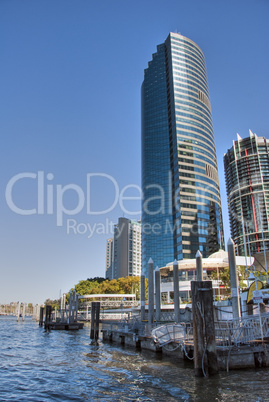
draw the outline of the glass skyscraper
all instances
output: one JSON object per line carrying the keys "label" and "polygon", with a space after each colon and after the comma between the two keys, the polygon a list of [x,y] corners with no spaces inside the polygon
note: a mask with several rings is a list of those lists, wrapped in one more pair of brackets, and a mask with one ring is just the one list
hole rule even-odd
{"label": "glass skyscraper", "polygon": [[250,131],[250,137],[243,139],[238,135],[237,141],[233,141],[233,146],[224,156],[224,163],[229,212],[231,234],[237,248],[237,255],[253,255],[262,251],[269,249],[269,229],[268,225],[269,219],[269,140],[263,137],[259,137]]}
{"label": "glass skyscraper", "polygon": [[157,50],[144,73],[144,80],[142,86],[142,188],[143,192],[142,213],[142,265],[146,274],[148,261],[151,257],[156,265],[163,266],[175,259],[194,258],[199,249],[205,258],[217,250],[224,244],[221,206],[215,146],[205,62],[203,53],[193,41],[177,33],[170,33],[165,42],[157,46]]}

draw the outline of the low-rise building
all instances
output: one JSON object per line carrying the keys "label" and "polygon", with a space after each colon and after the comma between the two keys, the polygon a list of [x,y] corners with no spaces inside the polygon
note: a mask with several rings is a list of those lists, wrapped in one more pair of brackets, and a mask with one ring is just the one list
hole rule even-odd
{"label": "low-rise building", "polygon": [[[218,252],[214,253],[207,258],[202,258],[203,270],[203,280],[211,280],[212,282],[213,293],[215,297],[221,298],[225,293],[225,288],[220,280],[214,280],[210,277],[213,271],[217,271],[218,274],[220,270],[229,267],[228,258],[228,252],[220,249]],[[178,261],[179,275],[179,294],[182,301],[188,301],[191,297],[191,281],[196,279],[196,259],[186,259]],[[172,301],[174,297],[173,267],[173,261],[160,269],[161,275],[161,294],[163,303],[168,303]],[[254,262],[254,257],[236,257],[236,266],[251,266]]]}

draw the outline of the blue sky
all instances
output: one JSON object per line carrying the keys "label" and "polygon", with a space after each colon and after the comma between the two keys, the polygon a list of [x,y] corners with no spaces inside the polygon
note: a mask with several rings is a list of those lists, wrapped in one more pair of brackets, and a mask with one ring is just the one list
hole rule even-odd
{"label": "blue sky", "polygon": [[[249,129],[261,136],[269,137],[269,77],[268,72],[269,2],[265,0],[165,0],[105,0],[98,2],[87,0],[0,0],[0,125],[1,141],[0,154],[1,174],[0,179],[1,249],[0,256],[1,278],[0,302],[20,301],[37,303],[49,298],[58,298],[60,293],[68,291],[78,280],[105,275],[105,246],[111,227],[123,213],[116,192],[121,196],[139,196],[141,165],[140,156],[141,118],[140,92],[144,69],[159,43],[163,43],[170,31],[179,32],[196,42],[204,52],[206,59],[218,161],[226,242],[230,236],[223,168],[223,155],[236,139],[237,131],[243,138],[249,135]],[[13,177],[20,174],[22,178],[13,182],[12,201],[23,211],[39,207],[39,214],[21,215],[13,211],[7,194]],[[139,218],[140,202],[123,200],[126,217]],[[62,225],[57,224],[57,190],[58,194],[58,212],[60,194],[66,209],[78,209],[71,215],[63,215]],[[43,186],[45,197],[49,193],[54,209],[49,215],[46,204],[42,214]],[[82,197],[90,202],[88,214]],[[90,191],[87,195],[87,176]]]}

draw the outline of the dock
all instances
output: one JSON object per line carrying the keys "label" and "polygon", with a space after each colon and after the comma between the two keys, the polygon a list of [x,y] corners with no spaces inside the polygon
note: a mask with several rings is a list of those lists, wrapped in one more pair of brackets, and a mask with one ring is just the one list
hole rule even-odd
{"label": "dock", "polygon": [[75,291],[71,291],[69,295],[69,305],[66,304],[66,295],[61,296],[59,316],[58,318],[56,310],[53,315],[52,307],[49,304],[44,307],[40,307],[39,320],[39,326],[44,326],[44,330],[78,330],[84,328],[84,323],[78,321],[78,294],[75,293]]}
{"label": "dock", "polygon": [[64,323],[58,322],[52,322],[50,326],[50,329],[53,330],[78,330],[83,328],[84,327],[84,323],[78,322],[71,323],[63,322]]}
{"label": "dock", "polygon": [[[193,362],[194,356],[194,351],[193,328],[192,323],[181,323],[183,324],[169,323],[164,324],[158,323],[150,325],[146,322],[141,322],[136,319],[129,322],[102,322],[102,341],[113,343],[138,350],[149,350],[159,354]],[[218,368],[222,371],[226,371],[238,369],[269,367],[269,314],[262,316],[262,324],[267,336],[262,339],[259,334],[259,317],[255,316],[250,316],[246,319],[236,322],[232,319],[229,326],[226,322],[215,323],[216,344]],[[204,359],[206,358],[206,350],[205,348]]]}

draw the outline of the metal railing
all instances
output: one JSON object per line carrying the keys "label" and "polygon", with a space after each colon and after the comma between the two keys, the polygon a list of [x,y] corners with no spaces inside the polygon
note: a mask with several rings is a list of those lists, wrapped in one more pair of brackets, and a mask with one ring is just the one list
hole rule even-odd
{"label": "metal railing", "polygon": [[[174,342],[179,343],[184,342],[193,341],[193,327],[192,322],[176,324],[177,323],[168,323],[161,326],[159,321],[152,324],[145,322],[141,322],[140,316],[136,316],[127,318],[122,317],[119,321],[114,322],[110,321],[102,321],[102,329],[109,331],[131,332],[137,335],[150,337],[161,346]],[[267,338],[269,338],[269,313],[250,316],[236,319],[215,322],[215,337],[217,347],[226,347],[230,348],[234,346],[244,345],[248,345],[263,341]]]}
{"label": "metal railing", "polygon": [[153,324],[149,324],[148,322],[141,321],[140,316],[134,316],[128,319],[123,319],[120,321],[115,322],[111,321],[102,321],[102,330],[105,330],[109,332],[119,332],[132,333],[139,336],[150,337],[151,337],[151,332],[155,327],[159,326],[159,323],[154,322]]}
{"label": "metal railing", "polygon": [[262,314],[258,315],[235,319],[224,322],[215,322],[215,334],[216,342],[218,346],[237,346],[245,344],[250,344],[256,341],[262,341],[269,336],[269,314]]}
{"label": "metal railing", "polygon": [[[215,323],[215,338],[217,347],[229,347],[243,345],[248,345],[263,341],[267,338],[269,338],[269,314],[263,314],[248,317],[224,321],[219,321]],[[193,340],[193,327],[192,323],[171,324],[162,325],[152,330],[152,336],[156,342],[158,342],[160,346],[166,345],[173,342],[187,342]]]}
{"label": "metal railing", "polygon": [[[100,302],[101,308],[121,308],[119,307],[126,308],[137,307],[139,306],[139,302],[135,300],[128,300],[124,301],[120,300],[101,300]],[[92,307],[91,306],[92,301],[85,301],[80,304],[80,308]]]}

